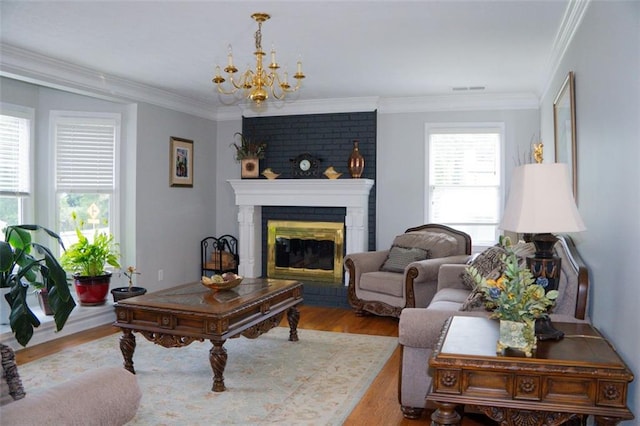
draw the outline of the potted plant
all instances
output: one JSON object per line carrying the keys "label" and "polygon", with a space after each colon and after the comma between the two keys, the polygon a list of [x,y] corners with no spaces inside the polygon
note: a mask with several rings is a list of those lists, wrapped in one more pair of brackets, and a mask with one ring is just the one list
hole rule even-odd
{"label": "potted plant", "polygon": [[56,233],[38,225],[15,225],[5,227],[4,241],[0,241],[0,288],[9,289],[4,297],[10,308],[10,325],[16,339],[23,347],[32,339],[34,328],[39,326],[40,322],[30,308],[27,302],[27,292],[30,284],[46,289],[50,305],[52,309],[57,332],[62,329],[72,311],[76,305],[70,293],[65,271],[47,246],[32,241],[32,232],[43,231],[56,240],[64,250],[63,241]]}
{"label": "potted plant", "polygon": [[44,283],[32,283],[32,285],[35,289],[35,293],[38,299],[39,305],[44,314],[48,316],[53,316],[53,311],[50,305],[49,300],[48,291]]}
{"label": "potted plant", "polygon": [[236,160],[241,163],[241,178],[257,178],[259,175],[259,160],[265,157],[266,143],[255,143],[250,138],[246,137],[240,132],[236,132],[233,138],[239,138],[239,143],[237,142],[232,143],[232,145],[236,150]]}
{"label": "potted plant", "polygon": [[142,274],[136,270],[135,266],[129,266],[123,274],[128,278],[128,287],[120,287],[112,289],[111,292],[114,302],[136,296],[145,294],[148,291],[143,287],[133,286],[133,276]]}
{"label": "potted plant", "polygon": [[82,222],[76,229],[78,241],[69,247],[61,257],[61,265],[72,273],[76,292],[82,306],[95,306],[104,304],[109,291],[111,273],[104,270],[107,264],[115,268],[120,268],[118,245],[114,240],[114,235],[95,230],[92,243],[81,231]]}
{"label": "potted plant", "polygon": [[506,252],[500,257],[505,269],[498,278],[487,278],[482,276],[475,267],[468,265],[467,269],[478,288],[483,293],[485,307],[492,311],[491,318],[496,318],[500,320],[500,333],[497,348],[499,353],[509,348],[523,351],[527,357],[531,357],[536,347],[535,321],[548,316],[547,310],[553,306],[559,294],[557,290],[545,291],[546,283],[537,284],[528,266],[520,260],[514,250],[508,237],[500,236],[500,244]]}

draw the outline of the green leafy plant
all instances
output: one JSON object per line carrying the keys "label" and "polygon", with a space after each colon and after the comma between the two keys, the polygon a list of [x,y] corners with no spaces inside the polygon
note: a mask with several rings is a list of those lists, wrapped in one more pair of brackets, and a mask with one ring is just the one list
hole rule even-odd
{"label": "green leafy plant", "polygon": [[40,322],[30,308],[27,302],[27,292],[30,284],[38,288],[45,288],[49,297],[49,303],[53,312],[57,332],[62,329],[72,311],[76,305],[70,293],[65,271],[47,246],[32,241],[32,233],[41,230],[56,240],[64,250],[64,246],[60,237],[52,231],[38,225],[14,225],[5,227],[4,241],[0,241],[0,287],[12,289],[5,296],[7,303],[11,306],[10,325],[16,339],[22,346],[26,346],[33,336],[34,328],[40,326]]}
{"label": "green leafy plant", "polygon": [[60,260],[63,267],[71,271],[74,275],[96,277],[94,276],[106,275],[105,266],[109,265],[115,268],[120,268],[118,244],[114,242],[114,235],[95,231],[92,243],[81,231],[80,226],[76,226],[76,233],[78,238],[78,242],[74,243],[65,251]]}
{"label": "green leafy plant", "polygon": [[535,279],[527,266],[521,264],[518,257],[512,248],[509,238],[501,238],[500,243],[505,249],[506,253],[502,255],[502,261],[504,265],[504,271],[498,279],[485,279],[472,265],[466,268],[478,287],[484,294],[485,307],[493,312],[491,317],[513,321],[529,321],[546,316],[548,308],[552,306],[559,294],[557,290],[546,292],[543,286],[535,283]]}
{"label": "green leafy plant", "polygon": [[262,159],[265,157],[266,145],[265,143],[257,143],[253,142],[250,138],[246,137],[240,132],[236,132],[234,135],[234,138],[239,138],[239,143],[235,142],[230,145],[236,148],[236,160],[239,161],[245,159],[254,159],[252,158]]}

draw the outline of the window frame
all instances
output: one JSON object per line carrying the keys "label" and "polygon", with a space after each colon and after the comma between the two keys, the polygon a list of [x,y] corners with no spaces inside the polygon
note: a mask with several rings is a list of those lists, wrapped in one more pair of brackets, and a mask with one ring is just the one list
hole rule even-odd
{"label": "window frame", "polygon": [[[0,102],[0,114],[28,120],[28,129],[29,133],[28,138],[28,169],[29,189],[26,195],[15,194],[19,204],[19,214],[20,218],[18,224],[23,224],[34,223],[35,201],[35,142],[35,109],[30,107],[4,102]],[[12,196],[9,194],[3,194],[3,196]]]}
{"label": "window frame", "polygon": [[[431,169],[431,134],[449,134],[464,133],[468,134],[477,133],[498,133],[500,138],[499,147],[499,167],[497,171],[499,175],[498,182],[499,182],[497,206],[497,212],[498,214],[496,223],[485,223],[488,225],[495,225],[494,242],[484,241],[477,241],[472,238],[474,252],[482,251],[483,249],[496,243],[500,234],[499,223],[503,213],[505,196],[505,148],[506,144],[505,137],[505,122],[451,122],[449,123],[425,123],[425,176],[424,180],[426,184],[424,211],[424,217],[425,223],[430,223],[433,221],[432,216],[431,202],[432,194],[431,188],[432,186],[430,173]],[[479,223],[472,223],[447,222],[443,223],[453,227],[459,226],[476,225]]]}
{"label": "window frame", "polygon": [[[60,215],[59,196],[60,191],[57,185],[57,124],[63,122],[76,122],[84,124],[113,124],[115,136],[113,183],[109,205],[111,215],[108,222],[109,232],[114,235],[115,241],[122,241],[121,224],[124,219],[120,210],[121,197],[120,157],[122,138],[122,118],[120,113],[51,110],[49,118],[50,148],[51,146],[50,159],[52,157],[50,177],[52,197],[50,201],[50,221],[54,224],[53,228],[59,233],[61,231],[59,227],[61,219]],[[87,193],[79,191],[76,193]]]}

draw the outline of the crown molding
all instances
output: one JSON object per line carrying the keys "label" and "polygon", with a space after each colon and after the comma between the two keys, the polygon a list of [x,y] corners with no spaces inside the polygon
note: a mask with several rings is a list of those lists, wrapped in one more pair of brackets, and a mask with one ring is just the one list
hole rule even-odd
{"label": "crown molding", "polygon": [[524,109],[534,109],[539,107],[539,99],[535,94],[525,93],[501,94],[453,94],[403,98],[362,97],[358,98],[339,98],[315,100],[300,100],[293,98],[280,102],[268,102],[259,109],[247,103],[225,106],[218,106],[202,99],[186,97],[150,86],[51,58],[6,44],[0,43],[0,76],[6,77],[80,94],[122,103],[144,102],[195,116],[218,121],[238,120],[247,117],[376,111],[380,113],[403,113],[445,111]]}
{"label": "crown molding", "polygon": [[379,101],[379,97],[361,97],[359,98],[340,98],[313,100],[298,100],[280,103],[276,101],[268,103],[262,106],[258,109],[251,105],[242,105],[242,116],[247,117],[270,116],[318,114],[327,113],[344,113],[355,112],[376,111]]}
{"label": "crown molding", "polygon": [[565,11],[563,18],[553,43],[551,52],[548,59],[546,68],[549,72],[540,86],[542,90],[541,100],[545,98],[548,92],[562,60],[585,14],[587,9],[592,0],[570,0]]}
{"label": "crown molding", "polygon": [[463,111],[521,109],[537,109],[539,106],[539,98],[533,93],[497,93],[495,94],[486,93],[482,94],[455,94],[426,96],[422,97],[400,98],[387,98],[381,99],[378,110],[380,114],[393,113],[433,112],[442,111]]}
{"label": "crown molding", "polygon": [[55,59],[6,44],[0,42],[0,76],[8,77],[27,82],[117,102],[144,102],[208,119],[214,119],[215,105],[199,99],[188,98],[171,92],[129,80],[113,76],[88,68]]}
{"label": "crown molding", "polygon": [[274,102],[265,104],[259,109],[252,108],[251,105],[240,105],[218,108],[216,120],[221,121],[239,119],[239,112],[242,117],[249,117],[338,113],[377,111],[381,114],[453,111],[538,109],[540,101],[538,96],[532,93],[508,93],[506,94],[455,94],[402,98],[381,98],[377,97],[355,98],[340,98],[317,100],[300,100],[280,103]]}

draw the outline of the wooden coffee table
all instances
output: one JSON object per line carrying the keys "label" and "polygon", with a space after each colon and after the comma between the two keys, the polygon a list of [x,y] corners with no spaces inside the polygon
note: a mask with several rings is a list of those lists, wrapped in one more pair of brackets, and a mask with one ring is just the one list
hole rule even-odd
{"label": "wooden coffee table", "polygon": [[120,340],[120,346],[124,359],[124,368],[135,374],[133,359],[136,342],[133,332],[138,332],[148,340],[164,347],[183,347],[195,341],[211,340],[213,346],[208,354],[214,374],[212,390],[219,393],[225,390],[223,375],[227,360],[227,352],[223,345],[227,339],[241,335],[251,339],[258,337],[272,328],[278,326],[286,312],[290,329],[289,341],[298,341],[297,328],[300,314],[296,306],[303,302],[303,286],[299,281],[272,279],[245,279],[239,286],[229,290],[215,292],[208,289],[198,282],[184,285],[166,290],[122,300],[115,304],[116,318],[114,325],[122,329],[123,334]]}
{"label": "wooden coffee table", "polygon": [[612,425],[635,417],[626,405],[628,383],[633,380],[633,374],[604,337],[589,324],[554,323],[555,327],[566,334],[560,341],[540,341],[532,358],[496,355],[496,343],[498,339],[498,322],[484,317],[451,317],[445,325],[438,345],[429,361],[433,380],[427,400],[437,403],[438,408],[432,415],[433,425],[459,425],[460,417],[455,409],[457,405],[468,405],[504,425],[558,425],[570,419],[582,419],[593,414],[597,425]]}

